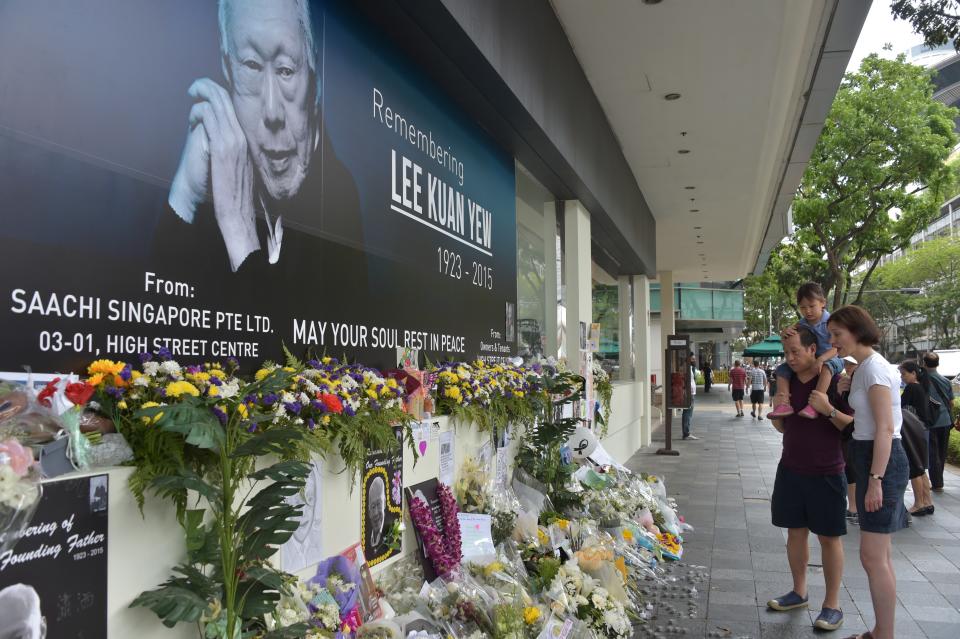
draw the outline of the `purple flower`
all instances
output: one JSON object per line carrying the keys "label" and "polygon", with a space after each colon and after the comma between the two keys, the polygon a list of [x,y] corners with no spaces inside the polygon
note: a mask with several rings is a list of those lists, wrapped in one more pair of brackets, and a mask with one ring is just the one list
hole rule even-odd
{"label": "purple flower", "polygon": [[187,367],[186,368],[186,372],[190,374],[196,374],[202,371],[202,369],[200,366],[192,365]]}
{"label": "purple flower", "polygon": [[222,425],[226,425],[227,421],[227,414],[223,410],[216,406],[214,406],[211,410],[221,423]]}
{"label": "purple flower", "polygon": [[274,393],[267,393],[262,397],[261,402],[264,406],[270,406],[278,401],[279,397]]}
{"label": "purple flower", "polygon": [[244,399],[244,403],[250,404],[251,403],[256,403],[257,399],[256,395],[252,394],[248,394]]}
{"label": "purple flower", "polygon": [[149,352],[142,352],[139,354],[139,358],[142,364],[150,361],[154,358],[153,357]]}
{"label": "purple flower", "polygon": [[158,388],[157,391],[159,396],[163,398],[165,398],[167,394],[165,388]]}
{"label": "purple flower", "polygon": [[122,370],[119,375],[121,379],[125,381],[129,381],[132,376],[132,371],[131,367],[128,363]]}
{"label": "purple flower", "polygon": [[375,400],[370,399],[370,404],[369,404],[372,411],[376,412],[380,410],[380,404]]}
{"label": "purple flower", "polygon": [[228,365],[234,368],[238,368],[239,366],[239,361],[234,357],[228,357],[226,361]]}
{"label": "purple flower", "polygon": [[172,353],[167,347],[160,347],[156,352],[158,358],[164,361],[170,360],[174,359]]}
{"label": "purple flower", "polygon": [[309,419],[305,420],[309,430],[314,430],[316,425],[315,421],[311,418],[307,418]]}
{"label": "purple flower", "polygon": [[116,399],[122,399],[122,391],[115,387],[111,386],[106,389],[107,393],[112,396]]}
{"label": "purple flower", "polygon": [[219,386],[217,387],[222,386],[223,382],[220,378],[214,375],[211,375],[210,380],[209,380],[212,385]]}
{"label": "purple flower", "polygon": [[256,422],[251,421],[248,426],[247,428],[247,432],[252,433],[256,431],[258,426]]}
{"label": "purple flower", "polygon": [[349,405],[348,404],[344,404],[344,412],[347,416],[352,417],[356,415],[356,413],[354,409]]}
{"label": "purple flower", "polygon": [[320,369],[321,366],[319,361],[315,359],[311,359],[307,361],[307,363],[310,367],[316,369]]}
{"label": "purple flower", "polygon": [[302,409],[302,404],[297,401],[292,402],[285,402],[284,406],[287,411],[298,416]]}

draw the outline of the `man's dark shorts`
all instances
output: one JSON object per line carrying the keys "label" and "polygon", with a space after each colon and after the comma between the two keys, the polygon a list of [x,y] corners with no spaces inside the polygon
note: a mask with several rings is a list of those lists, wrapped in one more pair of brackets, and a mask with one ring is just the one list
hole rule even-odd
{"label": "man's dark shorts", "polygon": [[764,403],[764,390],[752,390],[750,395],[751,403],[760,403],[760,404]]}
{"label": "man's dark shorts", "polygon": [[773,526],[784,528],[806,528],[815,534],[830,537],[846,535],[846,513],[847,482],[844,473],[832,475],[806,475],[794,472],[779,465],[777,471],[771,504]]}
{"label": "man's dark shorts", "polygon": [[733,401],[742,401],[744,397],[744,389],[733,389],[732,392]]}

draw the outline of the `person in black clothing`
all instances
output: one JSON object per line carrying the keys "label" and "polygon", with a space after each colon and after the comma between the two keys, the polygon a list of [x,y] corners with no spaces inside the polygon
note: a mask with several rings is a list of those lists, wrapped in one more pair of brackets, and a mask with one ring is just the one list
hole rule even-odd
{"label": "person in black clothing", "polygon": [[[928,485],[925,481],[926,464],[928,457],[927,447],[930,438],[926,427],[920,436],[911,437],[905,421],[903,426],[902,441],[907,453],[909,464],[909,475],[914,496],[914,504],[910,512],[914,516],[924,516],[933,514],[934,508]],[[901,364],[899,368],[902,380],[906,385],[901,396],[901,407],[910,408],[927,428],[931,423],[931,416],[929,396],[924,386],[929,384],[926,371],[915,362],[908,361]]]}
{"label": "person in black clothing", "polygon": [[709,360],[703,364],[704,384],[704,392],[709,393],[713,382],[712,377],[712,369]]}
{"label": "person in black clothing", "polygon": [[934,492],[942,492],[944,484],[943,479],[943,473],[947,452],[950,433],[953,422],[950,408],[954,400],[954,395],[950,382],[938,373],[939,359],[938,353],[928,352],[923,355],[922,363],[928,379],[928,383],[925,388],[932,399],[939,403],[935,408],[931,401],[932,423],[930,429],[930,445],[929,478]]}

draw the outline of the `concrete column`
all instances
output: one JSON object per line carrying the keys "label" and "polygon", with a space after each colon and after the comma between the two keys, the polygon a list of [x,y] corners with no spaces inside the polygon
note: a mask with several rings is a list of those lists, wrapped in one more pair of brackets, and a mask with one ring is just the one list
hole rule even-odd
{"label": "concrete column", "polygon": [[634,379],[634,362],[632,342],[631,311],[633,307],[633,302],[631,290],[631,275],[620,275],[618,279],[619,349],[620,380],[625,381]]}
{"label": "concrete column", "polygon": [[650,376],[651,372],[650,357],[650,298],[649,279],[644,275],[633,276],[634,335],[633,344],[636,382],[638,383],[641,420],[639,438],[634,448],[650,445],[652,431],[651,420],[651,393]]}
{"label": "concrete column", "polygon": [[[660,367],[664,379],[657,382],[667,388],[666,372],[663,368],[663,352],[668,343],[668,336],[675,333],[674,283],[672,271],[661,271],[657,273],[660,286],[661,308],[660,318],[661,340],[661,352],[652,354],[652,357],[657,357],[661,363]],[[664,415],[667,409],[666,402],[668,394],[664,391],[662,408]]]}
{"label": "concrete column", "polygon": [[556,202],[551,201],[544,204],[542,234],[544,245],[545,266],[544,271],[544,294],[545,324],[543,328],[545,339],[544,352],[547,357],[559,357],[560,346],[559,339],[558,315],[560,294],[560,285],[558,263],[558,246]]}
{"label": "concrete column", "polygon": [[565,252],[565,262],[563,267],[566,275],[566,315],[565,352],[570,370],[581,374],[585,371],[580,370],[580,322],[585,323],[587,331],[592,320],[592,287],[590,214],[578,200],[565,201],[564,222]]}

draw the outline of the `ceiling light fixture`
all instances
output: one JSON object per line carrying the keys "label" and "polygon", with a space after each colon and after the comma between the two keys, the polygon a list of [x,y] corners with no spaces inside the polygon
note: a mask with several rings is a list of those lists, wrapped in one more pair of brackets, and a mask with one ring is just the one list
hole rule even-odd
{"label": "ceiling light fixture", "polygon": [[697,213],[701,211],[698,209],[690,209],[691,214],[692,213]]}
{"label": "ceiling light fixture", "polygon": [[694,186],[685,186],[684,188],[687,190],[695,190],[696,187]]}
{"label": "ceiling light fixture", "polygon": [[677,100],[681,98],[681,94],[680,93],[672,92],[673,93],[668,93],[663,96],[665,100],[669,101],[673,101]]}
{"label": "ceiling light fixture", "polygon": [[691,151],[688,149],[680,149],[676,152],[679,154],[689,154]]}
{"label": "ceiling light fixture", "polygon": [[644,4],[653,5],[659,4],[663,1],[661,0],[642,0]]}

